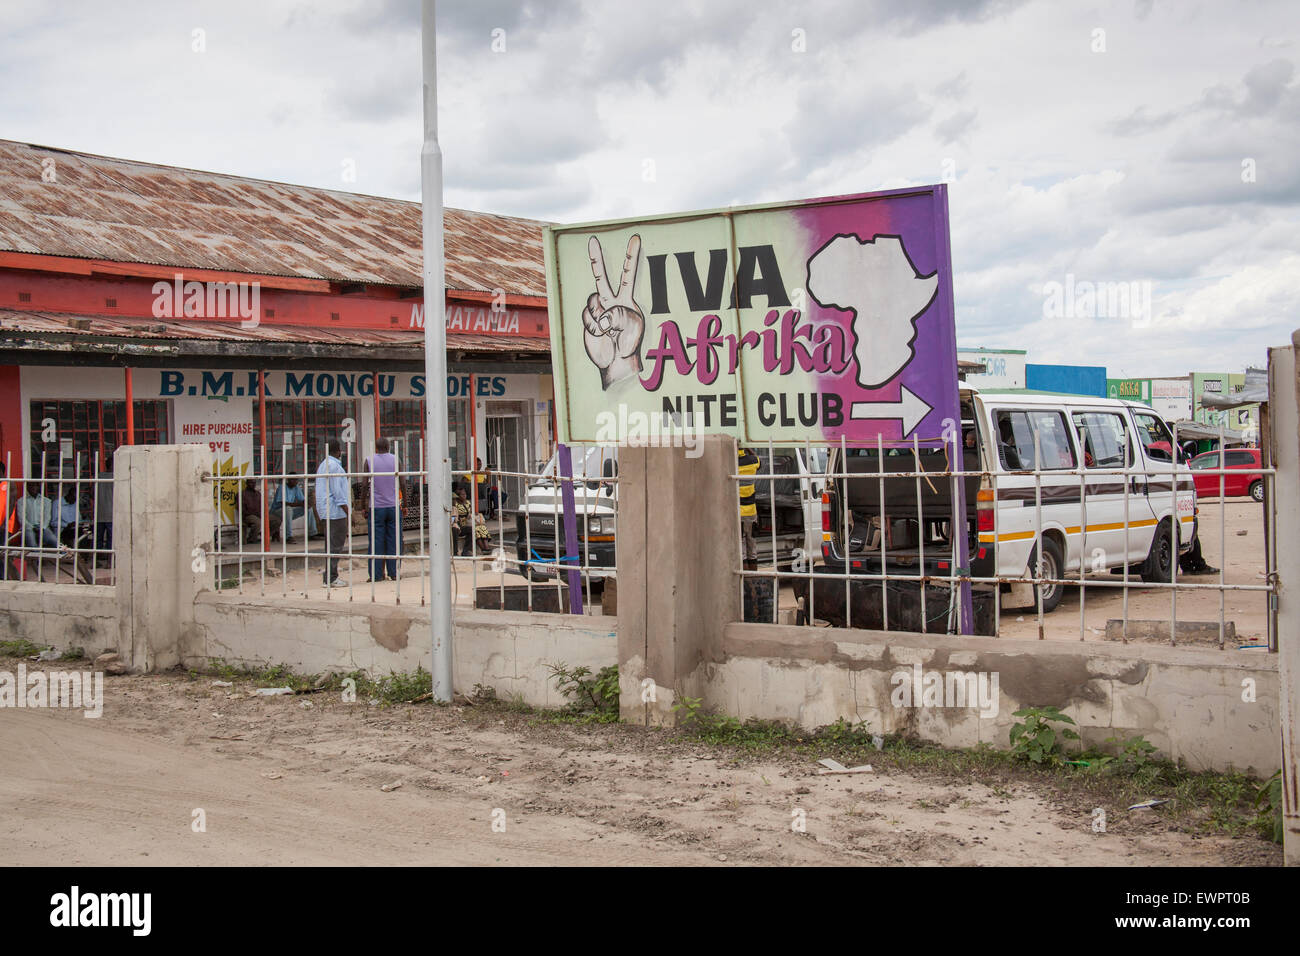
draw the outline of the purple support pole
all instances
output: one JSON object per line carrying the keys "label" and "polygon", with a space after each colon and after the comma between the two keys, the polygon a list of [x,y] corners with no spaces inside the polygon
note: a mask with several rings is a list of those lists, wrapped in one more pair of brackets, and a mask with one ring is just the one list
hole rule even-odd
{"label": "purple support pole", "polygon": [[[576,525],[576,515],[575,500],[572,481],[561,480],[565,551],[573,553],[557,557],[567,568],[571,614],[583,615],[581,575],[577,567],[579,547]],[[565,443],[557,445],[559,473],[562,479],[572,478],[571,451]]]}

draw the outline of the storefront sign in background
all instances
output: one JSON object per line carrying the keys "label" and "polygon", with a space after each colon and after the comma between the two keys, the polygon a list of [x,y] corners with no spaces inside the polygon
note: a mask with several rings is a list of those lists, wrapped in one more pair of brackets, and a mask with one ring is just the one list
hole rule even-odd
{"label": "storefront sign in background", "polygon": [[1113,399],[1144,402],[1149,404],[1151,397],[1151,379],[1107,379],[1107,397]]}
{"label": "storefront sign in background", "polygon": [[946,188],[935,186],[830,199],[547,229],[545,242],[561,440],[599,442],[611,415],[629,419],[689,415],[694,433],[730,435],[751,442],[837,439],[938,442],[951,435],[958,407]]}

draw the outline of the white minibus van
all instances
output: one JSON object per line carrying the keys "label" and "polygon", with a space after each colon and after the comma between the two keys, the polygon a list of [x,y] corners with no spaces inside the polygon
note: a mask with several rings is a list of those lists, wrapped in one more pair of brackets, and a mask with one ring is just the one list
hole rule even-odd
{"label": "white minibus van", "polygon": [[[1118,400],[1014,391],[980,390],[965,385],[961,391],[963,459],[959,470],[982,473],[966,477],[966,532],[972,577],[1037,577],[1038,543],[1042,544],[1042,579],[1077,576],[1082,563],[1085,573],[1127,567],[1145,581],[1169,582],[1178,556],[1194,549],[1197,533],[1195,492],[1190,469],[1168,457],[1174,441],[1165,422],[1148,406]],[[948,470],[948,449],[921,450],[918,461],[910,448],[886,449],[883,464],[875,448],[831,448],[828,473],[845,472],[854,477],[831,479],[824,503],[822,554],[828,570],[879,574],[882,530],[889,574],[949,576],[952,553],[952,479],[921,479],[920,514],[916,478],[885,479],[884,520],[881,511],[880,473]],[[1063,584],[1042,586],[1043,610],[1052,611],[1063,599]]]}

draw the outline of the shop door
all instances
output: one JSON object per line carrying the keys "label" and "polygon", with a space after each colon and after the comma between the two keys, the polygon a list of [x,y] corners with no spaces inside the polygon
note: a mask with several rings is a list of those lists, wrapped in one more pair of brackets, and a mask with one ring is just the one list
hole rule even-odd
{"label": "shop door", "polygon": [[[523,440],[523,425],[525,420],[521,411],[516,408],[509,414],[492,413],[486,416],[487,453],[484,457],[486,465],[493,471],[518,472],[523,470],[524,457]],[[516,508],[521,500],[521,496],[524,485],[523,479],[513,476],[504,476],[496,478],[499,489],[506,494],[502,511]],[[491,403],[495,406],[514,403]]]}

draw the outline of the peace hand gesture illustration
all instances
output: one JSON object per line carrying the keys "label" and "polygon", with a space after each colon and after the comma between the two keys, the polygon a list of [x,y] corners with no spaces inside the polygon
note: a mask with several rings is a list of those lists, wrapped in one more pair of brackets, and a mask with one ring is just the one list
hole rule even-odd
{"label": "peace hand gesture illustration", "polygon": [[590,295],[582,314],[585,347],[589,357],[601,372],[603,391],[621,379],[638,374],[642,368],[640,350],[645,324],[643,312],[632,297],[639,263],[641,241],[639,235],[633,235],[628,243],[618,291],[614,292],[609,283],[601,245],[597,237],[589,237],[589,252],[596,291]]}

